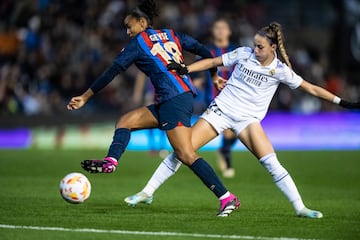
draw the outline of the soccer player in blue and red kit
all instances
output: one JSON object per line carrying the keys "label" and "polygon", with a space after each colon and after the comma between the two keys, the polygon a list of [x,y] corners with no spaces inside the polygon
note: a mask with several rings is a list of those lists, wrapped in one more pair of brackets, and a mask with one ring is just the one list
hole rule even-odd
{"label": "soccer player in blue and red kit", "polygon": [[[212,43],[207,46],[211,53],[214,58],[222,55],[228,52],[235,50],[238,46],[231,43],[230,38],[232,33],[231,31],[229,22],[225,18],[220,18],[213,22],[212,31]],[[231,149],[235,142],[237,138],[235,133],[232,130],[228,129],[223,132],[223,137],[220,149],[219,150],[219,155],[218,164],[224,178],[233,178],[235,174],[235,170],[232,166],[231,155]],[[206,93],[205,95],[206,105],[208,106],[218,94],[219,92],[212,83],[212,78],[209,72],[206,75],[207,78],[205,84]],[[233,67],[227,67],[223,66],[218,68],[218,75],[225,79],[229,79],[233,71]]]}
{"label": "soccer player in blue and red kit", "polygon": [[[212,58],[211,53],[204,46],[194,39],[182,33],[177,33],[170,29],[155,30],[151,28],[153,17],[158,15],[154,0],[145,0],[129,14],[125,18],[124,22],[127,29],[127,33],[132,39],[115,59],[112,64],[82,95],[72,98],[67,106],[69,110],[79,109],[95,94],[112,81],[115,76],[124,71],[133,63],[150,78],[156,93],[156,103],[146,107],[142,107],[127,113],[118,120],[112,143],[105,158],[100,160],[84,160],[81,164],[84,169],[92,173],[111,173],[116,169],[118,162],[130,139],[130,132],[141,129],[158,128],[166,131],[167,136],[173,148],[177,158],[189,167],[220,200],[220,208],[217,216],[226,217],[240,205],[238,198],[227,190],[209,164],[203,159],[197,155],[192,146],[192,133],[190,121],[193,109],[193,102],[195,90],[189,75],[180,75],[174,71],[167,71],[167,65],[171,61],[183,64],[182,50],[186,50],[204,58]],[[225,83],[222,78],[217,76],[217,68],[210,69],[214,82],[220,90],[224,87]],[[169,165],[169,170],[173,167]]]}

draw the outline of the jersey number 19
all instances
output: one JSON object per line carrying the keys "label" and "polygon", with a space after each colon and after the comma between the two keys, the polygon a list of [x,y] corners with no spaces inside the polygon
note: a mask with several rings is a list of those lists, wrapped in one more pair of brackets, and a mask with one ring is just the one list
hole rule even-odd
{"label": "jersey number 19", "polygon": [[169,60],[173,60],[176,62],[181,64],[182,62],[182,56],[180,51],[176,43],[170,41],[162,44],[158,43],[154,44],[151,50],[151,53],[155,56],[159,54],[161,57],[162,58],[168,63],[171,61]]}

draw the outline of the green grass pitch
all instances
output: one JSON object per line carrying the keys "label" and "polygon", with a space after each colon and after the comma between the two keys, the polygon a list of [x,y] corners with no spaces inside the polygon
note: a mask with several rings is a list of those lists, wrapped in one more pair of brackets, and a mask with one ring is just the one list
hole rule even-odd
{"label": "green grass pitch", "polygon": [[[301,239],[360,239],[360,152],[279,152],[277,156],[294,178],[307,206],[324,212],[324,218],[317,220],[305,219],[296,217],[291,206],[273,183],[271,178],[249,153],[237,152],[233,154],[236,178],[223,180],[227,187],[241,198],[242,207],[227,218],[222,219],[214,217],[218,209],[218,201],[209,190],[205,188],[190,170],[184,167],[155,194],[153,204],[149,206],[141,205],[134,208],[129,207],[122,201],[125,197],[138,191],[143,187],[160,161],[159,157],[149,157],[146,152],[127,152],[123,157],[116,172],[112,174],[94,175],[86,173],[92,185],[92,193],[90,198],[85,204],[73,205],[67,203],[60,197],[58,187],[60,179],[69,172],[82,172],[79,163],[81,159],[103,157],[104,151],[27,150],[15,151],[0,151],[0,224],[24,226],[103,229],[114,230],[191,233],[247,236],[249,240],[261,237],[272,239],[279,237]],[[0,228],[0,239],[102,239],[205,239],[205,237],[160,236],[102,233],[47,231]],[[200,152],[216,168],[216,154],[212,152]]]}

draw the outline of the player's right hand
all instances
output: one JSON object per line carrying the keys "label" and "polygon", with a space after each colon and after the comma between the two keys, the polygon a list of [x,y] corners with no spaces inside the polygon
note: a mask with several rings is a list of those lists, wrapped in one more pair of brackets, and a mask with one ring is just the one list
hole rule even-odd
{"label": "player's right hand", "polygon": [[76,96],[78,97],[73,97],[70,101],[67,106],[67,109],[71,111],[71,110],[75,110],[81,108],[85,104],[87,100],[82,96]]}
{"label": "player's right hand", "polygon": [[187,67],[182,65],[178,63],[173,60],[170,60],[170,62],[167,66],[167,69],[171,71],[171,70],[175,70],[179,75],[183,75],[188,74],[188,69]]}

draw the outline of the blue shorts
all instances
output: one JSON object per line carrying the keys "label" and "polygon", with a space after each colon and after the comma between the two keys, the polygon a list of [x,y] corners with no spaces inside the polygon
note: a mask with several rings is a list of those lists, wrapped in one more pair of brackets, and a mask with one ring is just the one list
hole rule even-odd
{"label": "blue shorts", "polygon": [[170,130],[175,128],[178,126],[182,126],[191,127],[191,118],[193,111],[193,105],[194,97],[192,92],[186,92],[172,98],[166,101],[159,104],[153,104],[146,107],[152,112],[152,113],[158,121],[159,125],[159,129],[164,130]]}

